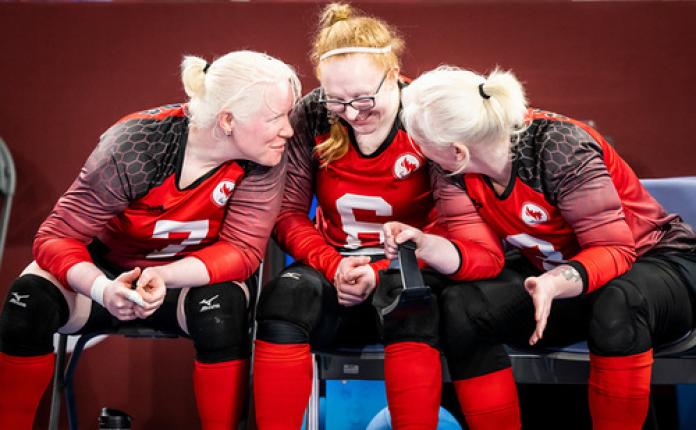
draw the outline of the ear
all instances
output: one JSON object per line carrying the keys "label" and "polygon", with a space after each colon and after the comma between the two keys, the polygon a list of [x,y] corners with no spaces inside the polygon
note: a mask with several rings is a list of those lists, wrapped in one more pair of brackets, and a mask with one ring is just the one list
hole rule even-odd
{"label": "ear", "polygon": [[232,113],[223,111],[218,114],[217,119],[217,124],[226,136],[230,136],[236,124],[234,117]]}
{"label": "ear", "polygon": [[458,165],[462,166],[468,164],[470,159],[470,153],[468,148],[463,143],[459,142],[454,142],[451,147]]}

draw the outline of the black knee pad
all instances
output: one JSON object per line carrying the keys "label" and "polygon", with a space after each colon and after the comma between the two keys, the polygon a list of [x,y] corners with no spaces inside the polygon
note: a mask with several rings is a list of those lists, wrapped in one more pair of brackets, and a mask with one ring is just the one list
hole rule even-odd
{"label": "black knee pad", "polygon": [[597,296],[593,302],[589,330],[588,344],[591,351],[599,355],[608,356],[622,356],[643,353],[651,347],[650,331],[646,320],[647,314],[646,300],[639,292],[628,283],[621,281],[613,281],[596,292]]}
{"label": "black knee pad", "polygon": [[238,359],[248,358],[250,354],[249,317],[246,297],[243,290],[237,284],[230,282],[225,282],[202,287],[192,288],[188,291],[184,303],[184,307],[188,330],[196,348],[197,360],[204,363],[214,363]]}
{"label": "black knee pad", "polygon": [[440,297],[441,319],[441,328],[443,340],[443,348],[448,361],[449,370],[453,380],[460,380],[482,375],[509,367],[510,360],[502,344],[498,341],[487,337],[485,333],[493,321],[489,311],[489,307],[480,291],[473,285],[455,285],[444,289]]}
{"label": "black knee pad", "polygon": [[[390,314],[385,315],[380,327],[381,335],[384,343],[388,345],[392,343],[408,341],[423,342],[435,347],[439,347],[439,311],[437,298],[434,294],[431,300],[418,312],[406,318],[392,318]],[[403,288],[400,270],[392,270],[380,271],[378,288],[384,291],[395,291]]]}
{"label": "black knee pad", "polygon": [[300,266],[287,268],[277,277],[263,287],[257,311],[258,329],[257,337],[262,340],[277,343],[303,343],[309,341],[309,335],[315,328],[321,317],[324,288],[326,283],[321,274],[310,268]]}
{"label": "black knee pad", "polygon": [[48,354],[53,351],[53,334],[68,321],[69,315],[69,307],[64,297],[55,285],[46,279],[36,275],[22,275],[15,280],[11,287],[0,318],[0,351],[10,355],[23,356],[31,356]]}

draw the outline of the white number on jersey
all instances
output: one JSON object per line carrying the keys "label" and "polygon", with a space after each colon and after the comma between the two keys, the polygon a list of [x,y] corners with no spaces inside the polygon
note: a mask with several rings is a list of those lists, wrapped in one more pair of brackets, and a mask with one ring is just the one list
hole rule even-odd
{"label": "white number on jersey", "polygon": [[185,249],[185,247],[199,244],[207,236],[209,229],[209,224],[208,220],[201,220],[184,222],[168,220],[157,220],[152,237],[153,239],[168,239],[171,233],[189,233],[188,237],[178,244],[171,244],[160,250],[148,254],[146,258],[151,259],[172,257]]}
{"label": "white number on jersey", "polygon": [[358,235],[368,233],[379,234],[380,239],[380,243],[384,243],[384,234],[382,228],[382,223],[363,222],[356,220],[354,210],[357,209],[374,211],[377,216],[383,216],[387,217],[392,215],[392,207],[381,197],[359,195],[348,193],[336,200],[336,204],[337,210],[341,217],[341,221],[343,229],[347,236],[345,247],[349,249],[357,249],[362,245]]}
{"label": "white number on jersey", "polygon": [[520,248],[537,248],[544,256],[543,268],[547,270],[551,270],[559,264],[565,262],[565,260],[561,252],[554,249],[554,247],[551,243],[534,237],[524,233],[512,235],[506,237],[505,240],[513,246]]}

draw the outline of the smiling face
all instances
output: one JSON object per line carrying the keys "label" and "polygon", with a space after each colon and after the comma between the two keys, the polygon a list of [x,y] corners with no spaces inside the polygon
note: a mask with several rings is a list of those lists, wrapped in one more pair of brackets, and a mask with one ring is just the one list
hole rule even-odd
{"label": "smiling face", "polygon": [[358,110],[348,104],[343,112],[336,112],[336,115],[348,123],[356,135],[363,135],[370,134],[383,127],[392,125],[386,123],[391,121],[398,107],[398,87],[392,73],[389,73],[384,81],[382,81],[388,71],[371,59],[370,54],[354,54],[341,57],[328,59],[321,63],[319,69],[321,87],[323,88],[325,99],[347,102],[357,98],[374,96],[375,106],[368,110]]}
{"label": "smiling face", "polygon": [[289,114],[294,104],[294,96],[293,91],[289,83],[269,84],[265,91],[265,101],[256,113],[243,120],[235,120],[232,129],[232,135],[233,143],[243,158],[265,166],[275,166],[280,162],[287,141],[294,133],[289,121]]}

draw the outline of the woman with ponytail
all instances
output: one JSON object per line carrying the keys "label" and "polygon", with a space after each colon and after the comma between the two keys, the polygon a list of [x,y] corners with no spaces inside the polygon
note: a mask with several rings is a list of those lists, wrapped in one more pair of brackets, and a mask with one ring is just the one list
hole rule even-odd
{"label": "woman with ponytail", "polygon": [[[693,328],[694,296],[690,286],[696,285],[696,234],[677,214],[668,214],[643,187],[633,171],[599,133],[587,124],[555,113],[527,108],[523,87],[512,73],[497,70],[487,76],[451,67],[442,67],[418,77],[402,94],[402,123],[426,156],[442,167],[434,192],[457,185],[458,193],[440,193],[439,216],[453,223],[462,215],[476,210],[510,248],[517,250],[498,277],[449,287],[442,294],[441,316],[449,368],[469,429],[520,429],[517,395],[504,343],[538,347],[564,345],[587,338],[590,350],[589,404],[594,430],[641,430],[648,408],[653,347],[679,339]],[[417,255],[431,265],[467,257],[438,245],[438,238],[412,226],[390,222],[385,227],[387,257],[394,258],[397,244],[409,239],[417,242]]]}
{"label": "woman with ponytail", "polygon": [[258,268],[279,209],[285,174],[285,142],[293,134],[288,115],[300,93],[299,81],[291,67],[265,54],[238,50],[209,63],[191,55],[182,61],[182,81],[190,102],[164,106],[128,115],[109,128],[69,189],[61,197],[37,233],[33,248],[35,259],[13,283],[0,318],[0,429],[31,430],[37,406],[53,374],[53,333],[77,334],[115,327],[140,318],[146,326],[177,332],[192,339],[196,352],[193,379],[201,426],[204,430],[228,430],[237,426],[245,393],[250,351],[248,289],[245,282]]}
{"label": "woman with ponytail", "polygon": [[[314,346],[351,345],[381,342],[385,343],[385,372],[387,399],[395,429],[435,429],[440,403],[441,375],[436,306],[431,306],[423,316],[398,323],[385,316],[383,323],[372,304],[375,289],[401,288],[398,270],[388,270],[389,261],[384,258],[382,224],[397,220],[428,230],[433,229],[434,209],[428,163],[402,128],[399,119],[401,82],[399,57],[404,45],[391,28],[379,19],[359,14],[348,5],[330,4],[323,10],[311,55],[321,86],[305,96],[291,117],[295,133],[288,146],[288,178],[275,234],[278,243],[297,261],[263,288],[258,310],[258,326],[254,366],[254,390],[257,424],[260,429],[299,429],[311,390],[312,368],[310,348]],[[501,245],[482,240],[491,246],[480,249],[483,275],[495,276],[503,266]],[[480,219],[474,220],[466,240],[474,241],[478,236],[490,234]],[[455,266],[438,268],[453,277],[470,277],[468,268]],[[448,278],[431,271],[423,273],[434,290]],[[314,194],[318,202],[315,222],[307,216]]]}

